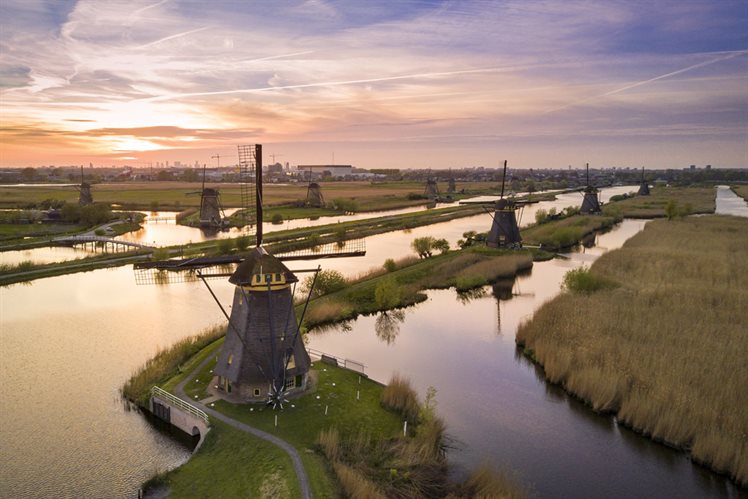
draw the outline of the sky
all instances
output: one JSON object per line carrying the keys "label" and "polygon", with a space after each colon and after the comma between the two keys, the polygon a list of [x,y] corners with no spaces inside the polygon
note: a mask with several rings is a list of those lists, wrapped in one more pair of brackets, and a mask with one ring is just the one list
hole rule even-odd
{"label": "sky", "polygon": [[350,164],[364,168],[402,168],[497,167],[504,159],[517,168],[564,168],[571,166],[674,168],[711,164],[717,167],[748,167],[748,0],[599,0],[381,0],[254,0],[1,0],[0,5],[0,167],[80,164],[145,166],[163,161],[217,165],[236,164],[236,145],[262,143],[266,159],[293,164]]}

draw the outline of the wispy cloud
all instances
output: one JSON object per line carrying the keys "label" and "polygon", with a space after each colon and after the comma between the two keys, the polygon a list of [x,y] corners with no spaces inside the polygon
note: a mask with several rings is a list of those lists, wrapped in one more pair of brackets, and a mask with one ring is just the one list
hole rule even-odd
{"label": "wispy cloud", "polygon": [[[478,141],[479,147],[454,157],[473,158],[472,154],[488,154],[489,142],[511,137],[521,142],[541,137],[564,150],[595,148],[603,141],[614,139],[616,129],[631,141],[651,135],[664,140],[731,135],[745,125],[748,36],[743,28],[748,17],[740,1],[655,2],[643,16],[638,5],[626,2],[548,1],[374,2],[326,0],[266,2],[261,8],[241,2],[215,1],[209,9],[189,0],[150,0],[106,3],[84,0],[73,3],[7,0],[0,4],[0,97],[3,103],[3,126],[26,130],[23,141],[2,143],[2,161],[42,161],[47,149],[32,145],[31,129],[38,127],[45,139],[57,138],[68,155],[79,145],[83,154],[105,155],[106,148],[129,143],[191,151],[202,161],[212,147],[227,147],[245,137],[284,145],[289,155],[322,147],[352,150],[355,143],[444,143],[449,137],[466,142]],[[518,152],[526,155],[515,164],[558,159],[558,152],[534,145]],[[718,148],[726,163],[744,158],[744,144],[733,140],[733,146]],[[360,156],[361,166],[381,161],[367,153]],[[695,145],[687,150],[697,157],[706,153]],[[709,30],[692,29],[696,19]]]}

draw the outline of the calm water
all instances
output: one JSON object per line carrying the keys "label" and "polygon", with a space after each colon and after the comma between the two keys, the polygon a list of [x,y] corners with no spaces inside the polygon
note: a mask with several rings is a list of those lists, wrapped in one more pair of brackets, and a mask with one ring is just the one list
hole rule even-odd
{"label": "calm water", "polygon": [[[611,417],[599,416],[544,381],[542,372],[516,352],[515,335],[518,325],[544,302],[556,295],[564,272],[592,261],[605,251],[598,247],[571,256],[570,260],[557,260],[536,264],[531,273],[496,288],[486,286],[479,297],[460,297],[452,290],[428,291],[428,301],[397,314],[362,317],[345,325],[310,335],[309,345],[313,348],[362,362],[371,378],[386,381],[396,372],[406,374],[422,395],[430,385],[437,389],[438,410],[447,422],[449,434],[455,438],[458,449],[448,455],[462,476],[466,470],[487,462],[514,473],[519,483],[530,484],[541,497],[629,498],[634,497],[737,497],[739,492],[730,482],[692,464],[685,455],[649,441],[617,425]],[[626,220],[611,232],[598,236],[598,244],[609,249],[616,248],[643,227],[646,221]]]}
{"label": "calm water", "polygon": [[748,217],[748,202],[736,194],[727,186],[717,186],[716,201],[716,213],[719,214]]}
{"label": "calm water", "polygon": [[[0,497],[135,497],[138,485],[157,471],[175,467],[189,458],[190,450],[150,424],[142,415],[125,410],[117,391],[131,373],[158,350],[221,320],[221,313],[199,282],[167,286],[135,286],[131,268],[125,267],[38,280],[29,284],[0,288],[0,346],[4,356],[0,368]],[[409,375],[421,390],[430,385],[438,388],[439,409],[463,449],[450,457],[462,469],[486,459],[514,470],[544,495],[560,498],[573,489],[575,497],[586,490],[598,498],[609,495],[685,497],[726,496],[732,489],[728,482],[694,467],[683,456],[616,428],[608,418],[599,418],[544,384],[533,368],[514,356],[513,336],[517,323],[557,292],[562,273],[604,251],[598,247],[566,259],[536,265],[531,274],[508,286],[516,296],[498,301],[490,295],[463,303],[450,291],[430,292],[431,300],[405,312],[402,323],[366,317],[354,323],[352,331],[333,330],[313,337],[311,346],[366,362],[370,375],[385,382],[395,369]],[[373,266],[408,253],[410,241],[422,233],[456,240],[468,226],[486,231],[491,217],[482,215],[430,227],[369,238],[367,258],[321,262],[326,269],[334,265],[349,275],[359,272],[363,263]],[[627,220],[618,229],[598,237],[600,247],[615,248],[645,223]],[[211,283],[222,302],[230,299],[234,289],[225,281]],[[295,262],[294,268],[309,268],[309,262]],[[605,484],[611,480],[619,491]]]}

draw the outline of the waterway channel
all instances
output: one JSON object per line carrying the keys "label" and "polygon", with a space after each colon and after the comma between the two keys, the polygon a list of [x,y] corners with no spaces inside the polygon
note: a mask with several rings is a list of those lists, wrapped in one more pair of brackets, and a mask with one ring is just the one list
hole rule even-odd
{"label": "waterway channel", "polygon": [[[686,457],[617,427],[610,418],[599,417],[544,382],[536,369],[514,353],[516,325],[557,292],[563,272],[620,245],[644,225],[644,221],[627,221],[597,239],[597,245],[567,259],[536,264],[531,273],[498,290],[496,299],[490,286],[486,296],[460,297],[451,290],[429,292],[429,301],[405,311],[402,320],[388,327],[375,317],[361,317],[347,328],[336,328],[310,336],[312,347],[365,362],[370,376],[385,382],[394,370],[410,376],[420,391],[435,385],[439,408],[460,448],[449,455],[460,471],[486,460],[513,471],[543,497],[735,497],[737,489],[727,480],[691,464]],[[136,287],[131,268],[123,267],[62,276],[0,288],[0,346],[4,355],[0,368],[0,497],[136,497],[138,485],[156,472],[175,467],[189,458],[190,449],[123,404],[117,390],[132,372],[160,349],[221,320],[222,315],[200,283]],[[366,258],[320,262],[326,268],[340,268],[348,275],[408,253],[410,241],[422,233],[455,240],[473,226],[486,231],[490,216],[482,215],[426,227],[368,238]],[[234,289],[226,282],[217,281],[212,285],[220,300],[228,302]],[[296,263],[294,268],[309,268],[310,262]]]}

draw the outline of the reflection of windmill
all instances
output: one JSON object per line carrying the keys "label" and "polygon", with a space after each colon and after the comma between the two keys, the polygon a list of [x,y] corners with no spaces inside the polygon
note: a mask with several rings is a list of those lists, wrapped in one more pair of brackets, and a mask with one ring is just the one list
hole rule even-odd
{"label": "reflection of windmill", "polygon": [[79,196],[79,205],[83,206],[88,205],[93,203],[91,188],[91,184],[84,181],[83,165],[81,165],[81,182],[78,188],[80,193]]}
{"label": "reflection of windmill", "polygon": [[201,227],[220,227],[224,225],[225,215],[220,200],[220,195],[218,190],[214,188],[205,188],[206,174],[206,166],[204,163],[203,170],[203,174],[201,191],[188,193],[188,195],[201,194],[199,221]]}
{"label": "reflection of windmill", "polygon": [[305,204],[310,207],[319,208],[324,207],[324,199],[322,194],[320,185],[316,182],[312,182],[312,170],[310,166],[309,173],[309,182],[307,192],[306,200]]}
{"label": "reflection of windmill", "polygon": [[646,196],[650,195],[649,187],[648,183],[645,179],[644,174],[644,167],[642,167],[642,173],[641,177],[640,186],[637,194],[640,196]]}
{"label": "reflection of windmill", "polygon": [[498,334],[501,334],[501,302],[510,300],[517,296],[530,296],[534,297],[536,293],[522,293],[519,285],[519,281],[515,279],[510,279],[508,280],[499,280],[492,284],[492,295],[496,298],[497,306],[497,330]]}
{"label": "reflection of windmill", "polygon": [[429,171],[429,176],[428,176],[424,192],[424,196],[430,200],[435,201],[439,197],[439,193],[438,186],[436,180],[432,178]]}
{"label": "reflection of windmill", "polygon": [[587,186],[583,190],[583,199],[580,212],[584,214],[593,214],[602,212],[599,199],[598,189],[590,183],[589,170],[589,165],[587,162],[586,167]]}
{"label": "reflection of windmill", "polygon": [[504,198],[504,194],[507,166],[507,162],[505,159],[500,195],[500,199],[495,202],[494,211],[492,215],[493,221],[490,231],[487,238],[487,246],[495,248],[521,248],[521,238],[516,215],[516,211],[524,207],[524,202]]}
{"label": "reflection of windmill", "polygon": [[[299,329],[314,285],[313,281],[300,320],[297,321],[293,301],[293,294],[298,278],[281,261],[364,255],[360,240],[328,245],[315,251],[302,251],[273,255],[262,246],[262,179],[260,167],[262,163],[262,145],[239,146],[240,187],[246,223],[256,225],[256,247],[244,254],[142,263],[135,265],[137,283],[162,283],[199,280],[203,282],[228,320],[226,339],[219,355],[215,370],[221,389],[242,401],[265,401],[274,407],[281,407],[287,394],[305,390],[310,360],[300,336]],[[226,278],[235,286],[230,317],[209,284],[207,278]],[[314,272],[316,277],[318,268],[307,272]]]}

